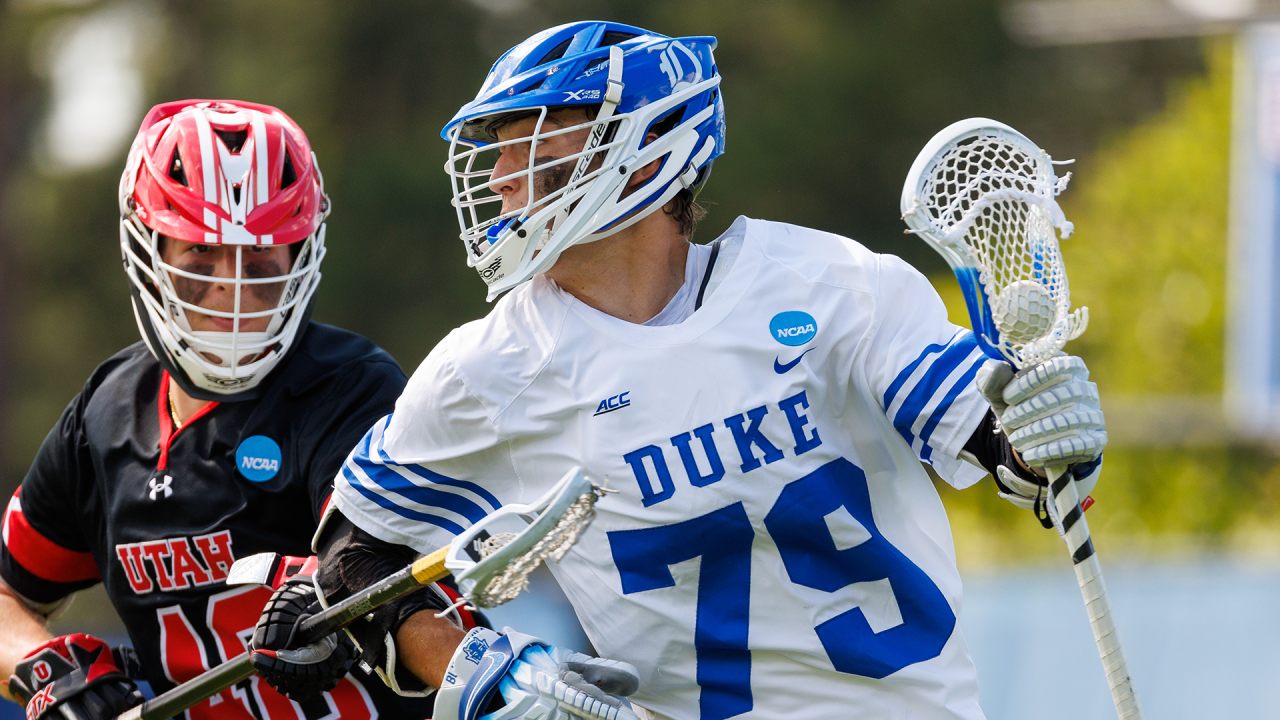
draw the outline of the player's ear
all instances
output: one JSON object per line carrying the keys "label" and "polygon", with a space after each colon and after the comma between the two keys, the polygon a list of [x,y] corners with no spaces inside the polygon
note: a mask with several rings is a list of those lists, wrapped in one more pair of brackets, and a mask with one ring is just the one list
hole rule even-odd
{"label": "player's ear", "polygon": [[661,159],[658,159],[634,172],[627,181],[627,186],[628,190],[633,190],[646,182],[656,174],[661,165]]}
{"label": "player's ear", "polygon": [[[639,186],[651,179],[658,171],[662,163],[661,157],[632,173],[627,182],[627,188],[630,190]],[[647,134],[644,145],[648,145],[660,136],[656,133],[651,131]]]}

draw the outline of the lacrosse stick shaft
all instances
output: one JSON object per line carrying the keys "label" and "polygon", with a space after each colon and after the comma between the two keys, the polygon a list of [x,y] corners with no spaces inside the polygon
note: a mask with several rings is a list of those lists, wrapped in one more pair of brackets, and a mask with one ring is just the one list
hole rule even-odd
{"label": "lacrosse stick shaft", "polygon": [[[409,566],[307,619],[299,626],[297,645],[310,644],[370,613],[378,607],[449,575],[443,563],[450,547],[446,546],[419,559]],[[182,684],[120,715],[117,720],[165,720],[179,714],[253,674],[254,670],[249,653],[245,652]]]}
{"label": "lacrosse stick shaft", "polygon": [[1076,575],[1113,699],[1120,720],[1141,720],[1142,716],[1120,640],[1113,618],[1099,561],[1092,545],[1090,534],[1075,484],[1064,467],[1049,468],[1049,492],[1054,514],[1053,520],[1070,551]]}

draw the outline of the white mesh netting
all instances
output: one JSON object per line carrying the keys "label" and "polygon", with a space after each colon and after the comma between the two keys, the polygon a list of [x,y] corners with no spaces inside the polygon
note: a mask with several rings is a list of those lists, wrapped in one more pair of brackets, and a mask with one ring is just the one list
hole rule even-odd
{"label": "white mesh netting", "polygon": [[[471,600],[477,607],[493,607],[513,600],[527,587],[529,575],[545,560],[559,561],[595,517],[594,504],[606,491],[597,487],[581,496],[566,511],[557,524],[526,553],[518,557],[482,587],[478,587],[473,591]],[[478,549],[483,557],[488,557],[517,536],[513,533],[505,533],[491,536]]]}
{"label": "white mesh netting", "polygon": [[1087,308],[1071,312],[1069,287],[1059,248],[1057,230],[1066,238],[1072,231],[1054,197],[1065,188],[1069,175],[1055,181],[1049,157],[1028,142],[993,129],[952,143],[924,172],[918,197],[934,241],[949,247],[976,269],[1000,338],[986,338],[1018,367],[1035,364],[1059,351],[1067,341],[1080,335],[1087,323]]}

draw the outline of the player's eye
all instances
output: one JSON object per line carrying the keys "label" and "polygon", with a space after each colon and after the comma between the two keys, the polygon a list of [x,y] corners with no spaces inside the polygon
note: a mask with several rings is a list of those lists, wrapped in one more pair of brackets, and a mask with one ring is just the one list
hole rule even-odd
{"label": "player's eye", "polygon": [[528,158],[530,147],[528,141],[511,145],[505,146],[500,149],[501,154],[509,159],[523,160]]}

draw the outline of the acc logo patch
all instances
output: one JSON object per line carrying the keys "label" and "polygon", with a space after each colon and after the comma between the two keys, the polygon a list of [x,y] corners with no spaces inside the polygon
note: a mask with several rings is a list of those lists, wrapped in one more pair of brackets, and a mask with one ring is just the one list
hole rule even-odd
{"label": "acc logo patch", "polygon": [[803,345],[813,339],[817,331],[816,322],[812,316],[802,311],[787,311],[775,315],[770,322],[770,333],[773,338],[784,345],[793,346]]}
{"label": "acc logo patch", "polygon": [[236,451],[236,467],[243,476],[252,482],[264,482],[270,480],[278,474],[282,459],[281,449],[275,441],[265,436],[255,435],[242,441]]}

